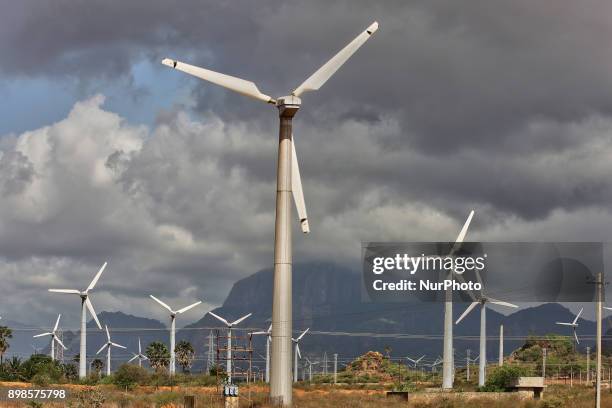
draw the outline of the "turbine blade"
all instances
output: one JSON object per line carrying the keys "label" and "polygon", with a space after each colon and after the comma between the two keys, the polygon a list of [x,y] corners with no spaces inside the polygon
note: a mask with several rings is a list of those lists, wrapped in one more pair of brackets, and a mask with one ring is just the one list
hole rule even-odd
{"label": "turbine blade", "polygon": [[576,324],[578,320],[583,312],[583,308],[581,308],[581,309],[573,321],[573,324]]}
{"label": "turbine blade", "polygon": [[461,230],[455,241],[455,245],[453,245],[453,246],[449,254],[449,255],[453,255],[461,246],[464,240],[474,214],[474,210],[473,209],[470,213]]}
{"label": "turbine blade", "polygon": [[422,356],[418,359],[416,361],[417,364],[419,362],[426,356],[424,355]]}
{"label": "turbine blade", "polygon": [[49,292],[60,293],[72,294],[76,294],[80,295],[81,292],[79,290],[69,289],[48,289]]}
{"label": "turbine blade", "polygon": [[172,313],[173,313],[173,310],[166,304],[154,296],[152,295],[150,295],[150,297],[161,305]]}
{"label": "turbine blade", "polygon": [[367,29],[360,34],[314,73],[292,92],[292,95],[299,96],[303,93],[309,91],[317,90],[344,64],[370,37],[378,28],[378,22],[373,22]]}
{"label": "turbine blade", "polygon": [[139,354],[142,354],[141,349],[141,341],[139,336],[138,341],[138,346]]}
{"label": "turbine blade", "polygon": [[109,331],[107,325],[105,325],[105,328],[108,341],[110,342],[110,340],[111,340]]}
{"label": "turbine blade", "polygon": [[231,90],[243,95],[269,103],[274,103],[275,101],[271,97],[260,92],[255,83],[243,79],[220,73],[174,60],[168,58],[162,59],[162,64],[215,84]]}
{"label": "turbine blade", "polygon": [[202,303],[202,301],[199,301],[195,303],[181,309],[176,312],[178,314],[182,313]]}
{"label": "turbine blade", "polygon": [[107,262],[104,262],[104,263],[101,267],[98,272],[93,279],[88,287],[85,291],[86,293],[90,290],[94,288],[98,281],[101,275],[105,269],[107,265]]}
{"label": "turbine blade", "polygon": [[302,358],[300,350],[299,345],[300,344],[296,343],[296,348],[297,354],[300,359]]}
{"label": "turbine blade", "polygon": [[54,336],[54,340],[65,350],[67,350],[67,348],[58,337]]}
{"label": "turbine blade", "polygon": [[61,316],[61,314],[59,314],[54,327],[53,332],[53,334],[56,330],[57,331],[59,323]]}
{"label": "turbine blade", "polygon": [[457,320],[455,323],[456,324],[457,324],[467,316],[479,303],[479,302],[474,301],[476,302],[472,302],[464,312]]}
{"label": "turbine blade", "polygon": [[46,336],[52,335],[54,333],[48,332],[40,334],[37,335],[34,335],[33,338],[36,338]]}
{"label": "turbine blade", "polygon": [[579,341],[576,331],[574,329],[574,336],[577,344],[580,344]]}
{"label": "turbine blade", "polygon": [[603,306],[603,308],[608,310],[612,310],[612,307],[607,307]]}
{"label": "turbine blade", "polygon": [[576,326],[572,323],[558,322],[557,322],[555,323],[558,325],[569,326],[573,327]]}
{"label": "turbine blade", "polygon": [[303,331],[297,339],[297,341],[301,340],[301,339],[309,330],[309,328],[307,328],[304,332]]}
{"label": "turbine blade", "polygon": [[233,326],[238,324],[252,315],[252,313],[250,313],[246,315],[231,323],[232,327]]}
{"label": "turbine blade", "polygon": [[134,357],[132,357],[132,358],[128,360],[128,363],[132,362],[134,360],[139,357],[138,355],[134,355]]}
{"label": "turbine blade", "polygon": [[269,333],[271,333],[272,329],[272,325],[271,323],[267,331]]}
{"label": "turbine blade", "polygon": [[87,297],[85,301],[86,305],[86,306],[96,323],[99,329],[102,330],[102,327],[99,321],[89,297]]}
{"label": "turbine blade", "polygon": [[105,348],[109,346],[109,343],[105,343],[96,353],[97,354],[101,353]]}
{"label": "turbine blade", "polygon": [[292,134],[292,153],[291,184],[292,192],[298,216],[301,228],[303,233],[309,233],[310,231],[302,186],[302,185],[295,145],[295,141]]}
{"label": "turbine blade", "polygon": [[496,299],[488,298],[488,301],[491,303],[503,306],[515,308],[518,308],[518,306],[514,304],[508,302],[502,301]]}
{"label": "turbine blade", "polygon": [[122,349],[126,349],[128,348],[124,346],[116,343],[111,343],[112,346],[117,347]]}
{"label": "turbine blade", "polygon": [[209,314],[216,318],[225,324],[225,325],[230,326],[232,326],[231,325],[228,321],[221,317],[215,314],[211,311],[209,311]]}

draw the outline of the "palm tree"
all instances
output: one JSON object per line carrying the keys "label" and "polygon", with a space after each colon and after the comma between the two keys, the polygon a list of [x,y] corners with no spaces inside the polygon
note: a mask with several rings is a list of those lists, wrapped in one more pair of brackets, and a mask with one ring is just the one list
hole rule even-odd
{"label": "palm tree", "polygon": [[4,355],[10,346],[8,342],[8,339],[12,338],[12,330],[9,328],[5,326],[0,326],[0,365],[3,364],[3,359]]}
{"label": "palm tree", "polygon": [[145,353],[150,363],[151,367],[157,370],[168,367],[170,357],[170,353],[168,349],[164,343],[156,341],[149,344],[147,348]]}
{"label": "palm tree", "polygon": [[99,375],[101,371],[104,366],[104,364],[102,360],[96,358],[96,359],[93,360],[91,364],[92,364],[92,369]]}
{"label": "palm tree", "polygon": [[183,372],[187,372],[190,367],[192,366],[195,355],[195,351],[192,345],[188,341],[182,340],[176,345],[175,350],[177,360],[178,364],[182,367]]}

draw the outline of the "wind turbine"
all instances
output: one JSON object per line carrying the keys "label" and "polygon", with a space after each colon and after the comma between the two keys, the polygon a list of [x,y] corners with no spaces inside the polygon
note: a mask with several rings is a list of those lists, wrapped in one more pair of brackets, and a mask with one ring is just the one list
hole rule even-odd
{"label": "wind turbine", "polygon": [[269,375],[270,373],[269,366],[270,368],[270,349],[271,337],[272,325],[270,325],[267,331],[261,331],[250,333],[253,335],[266,335],[266,359],[265,382],[268,383],[270,379]]}
{"label": "wind turbine", "polygon": [[87,288],[82,291],[74,289],[49,289],[50,292],[69,294],[77,294],[81,299],[81,324],[80,341],[79,378],[85,378],[87,374],[86,371],[87,366],[86,355],[86,308],[90,312],[99,329],[102,330],[102,328],[89,297],[89,292],[94,288],[107,265],[107,262],[105,262]]}
{"label": "wind turbine", "polygon": [[170,333],[170,366],[169,370],[171,375],[175,375],[175,343],[176,321],[176,315],[183,313],[202,303],[202,301],[199,301],[192,304],[176,311],[171,308],[166,304],[151,294],[150,297],[170,312],[170,322],[171,326]]}
{"label": "wind turbine", "polygon": [[425,356],[426,355],[422,355],[421,357],[415,360],[408,357],[406,357],[406,359],[412,362],[415,369],[416,369],[418,364]]}
{"label": "wind turbine", "polygon": [[[557,325],[569,326],[572,327],[574,336],[576,341],[576,344],[580,344],[579,341],[576,331],[578,326],[578,320],[583,312],[583,308],[581,308],[581,309],[574,319],[571,323],[561,322],[556,322]],[[611,308],[605,307],[606,309],[611,310],[612,310]]]}
{"label": "wind turbine", "polygon": [[290,195],[293,194],[302,232],[309,233],[309,227],[295,147],[293,142],[292,119],[301,106],[300,96],[305,92],[317,90],[363,45],[378,28],[378,23],[374,22],[366,29],[288,95],[275,99],[261,92],[253,82],[180,62],[169,58],[162,60],[162,64],[263,102],[275,105],[279,111],[280,122],[277,173],[277,189],[275,227],[274,278],[272,328],[272,362],[270,396],[278,404],[290,406],[292,401],[291,364],[292,304],[292,281],[291,276],[292,258],[291,229],[290,220],[291,216]]}
{"label": "wind turbine", "polygon": [[457,319],[456,324],[462,321],[477,305],[481,304],[480,327],[480,350],[479,355],[480,359],[479,366],[479,386],[485,386],[486,366],[486,304],[490,303],[502,306],[514,308],[518,308],[518,306],[511,303],[495,299],[485,295],[484,291],[484,287],[478,270],[475,270],[476,277],[481,286],[480,295],[476,296],[470,291],[469,293],[473,300],[473,301],[459,318]]}
{"label": "wind turbine", "polygon": [[[442,386],[443,389],[453,389],[454,371],[453,336],[453,313],[452,290],[448,289],[446,293],[444,316],[443,354],[443,366],[442,371],[443,375]],[[474,214],[473,209],[469,215],[455,241],[455,243],[448,256],[452,256],[461,246],[464,240]]]}
{"label": "wind turbine", "polygon": [[111,348],[114,347],[125,349],[126,349],[126,347],[116,343],[112,342],[111,339],[109,331],[107,326],[105,324],[105,328],[107,337],[107,342],[98,350],[96,354],[100,354],[106,347],[107,353],[107,362],[106,366],[107,376],[110,376],[111,372]]}
{"label": "wind turbine", "polygon": [[225,319],[217,315],[212,312],[208,312],[213,316],[222,322],[227,326],[228,330],[227,355],[226,369],[228,377],[228,383],[232,385],[232,378],[231,374],[232,368],[232,327],[238,324],[252,315],[252,312],[230,323]]}
{"label": "wind turbine", "polygon": [[432,372],[436,372],[436,366],[443,362],[443,360],[441,357],[437,357],[437,358],[432,364],[426,365],[429,366]]}
{"label": "wind turbine", "polygon": [[308,328],[302,332],[297,338],[292,338],[291,340],[295,343],[294,360],[294,382],[298,382],[298,357],[301,358],[301,353],[299,347],[299,342],[303,337],[309,330],[309,328]]}
{"label": "wind turbine", "polygon": [[127,362],[129,363],[136,359],[138,359],[138,363],[139,367],[142,367],[142,361],[144,360],[148,360],[148,356],[147,358],[143,353],[142,355],[140,336],[138,339],[138,354],[132,353],[134,356]]}
{"label": "wind turbine", "polygon": [[68,350],[67,349],[58,337],[57,338],[56,332],[58,328],[60,319],[61,318],[61,314],[59,314],[56,321],[55,325],[52,331],[32,336],[35,338],[46,336],[51,336],[51,350],[50,355],[53,362],[55,359],[55,342],[57,342],[64,350]]}

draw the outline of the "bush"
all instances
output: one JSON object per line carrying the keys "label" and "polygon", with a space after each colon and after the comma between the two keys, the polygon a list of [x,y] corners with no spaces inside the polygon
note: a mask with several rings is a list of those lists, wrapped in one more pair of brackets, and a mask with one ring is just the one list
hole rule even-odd
{"label": "bush", "polygon": [[491,392],[500,392],[509,390],[509,388],[518,378],[518,377],[526,375],[527,369],[523,367],[507,365],[495,368],[488,377],[485,386],[480,388],[480,391]]}
{"label": "bush", "polygon": [[115,373],[113,377],[113,383],[118,387],[125,389],[131,390],[135,385],[140,384],[146,383],[149,379],[149,375],[147,371],[143,368],[139,367],[135,365],[127,364],[123,364]]}

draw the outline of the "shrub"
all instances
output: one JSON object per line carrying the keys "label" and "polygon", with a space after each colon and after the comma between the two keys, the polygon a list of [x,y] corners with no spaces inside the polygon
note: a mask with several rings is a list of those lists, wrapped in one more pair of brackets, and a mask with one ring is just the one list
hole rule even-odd
{"label": "shrub", "polygon": [[135,385],[145,383],[149,380],[149,375],[147,371],[143,368],[139,367],[135,365],[127,364],[123,364],[115,373],[113,377],[113,382],[116,386],[121,388],[131,390]]}
{"label": "shrub", "polygon": [[511,386],[520,376],[524,376],[527,372],[526,368],[517,366],[505,365],[500,367],[495,368],[488,377],[485,386],[481,387],[480,391],[498,392],[503,391],[507,391]]}

